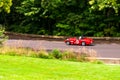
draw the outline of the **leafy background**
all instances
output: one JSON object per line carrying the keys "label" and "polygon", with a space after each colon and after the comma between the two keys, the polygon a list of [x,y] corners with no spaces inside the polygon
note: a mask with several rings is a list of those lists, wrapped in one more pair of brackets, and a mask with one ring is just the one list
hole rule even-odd
{"label": "leafy background", "polygon": [[120,37],[120,1],[118,0],[0,0],[0,24],[4,25],[7,31],[23,33],[35,34],[46,35],[51,35],[74,36],[78,36],[82,34],[84,34],[87,36],[93,36],[102,37],[107,36],[116,37]]}

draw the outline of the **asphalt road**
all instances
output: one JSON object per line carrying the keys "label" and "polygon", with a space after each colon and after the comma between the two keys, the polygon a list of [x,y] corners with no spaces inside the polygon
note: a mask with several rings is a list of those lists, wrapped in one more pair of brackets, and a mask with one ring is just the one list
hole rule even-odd
{"label": "asphalt road", "polygon": [[5,45],[9,46],[22,47],[28,47],[33,49],[36,50],[44,49],[49,50],[57,49],[64,50],[68,50],[72,49],[76,51],[78,51],[83,48],[90,49],[88,50],[93,50],[97,53],[97,57],[108,58],[120,58],[120,44],[113,43],[109,44],[96,44],[93,46],[84,46],[70,45],[66,45],[64,42],[60,41],[52,41],[38,40],[10,40],[6,41]]}

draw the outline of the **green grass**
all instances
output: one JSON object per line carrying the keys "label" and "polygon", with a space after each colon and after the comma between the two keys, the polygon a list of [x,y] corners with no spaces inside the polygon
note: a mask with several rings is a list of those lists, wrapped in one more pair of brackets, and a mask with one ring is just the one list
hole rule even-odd
{"label": "green grass", "polygon": [[19,56],[14,56],[0,55],[0,80],[119,80],[120,78],[120,65],[112,65],[100,64],[86,63],[74,62],[70,61],[66,61],[51,59],[47,59],[35,58]]}

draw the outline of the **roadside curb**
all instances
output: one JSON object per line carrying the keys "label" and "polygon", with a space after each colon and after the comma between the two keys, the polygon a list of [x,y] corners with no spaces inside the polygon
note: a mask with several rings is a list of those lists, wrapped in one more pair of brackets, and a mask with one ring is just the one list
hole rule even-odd
{"label": "roadside curb", "polygon": [[106,64],[115,64],[120,65],[120,58],[109,58],[97,57],[86,57],[86,59],[87,59],[92,62],[93,62],[97,60],[102,62]]}
{"label": "roadside curb", "polygon": [[110,64],[120,64],[120,58],[97,58],[97,60],[99,60],[105,63]]}
{"label": "roadside curb", "polygon": [[5,32],[5,36],[6,34],[9,38],[10,39],[16,39],[29,40],[50,40],[54,41],[52,40],[58,41],[62,41],[67,37],[61,36],[56,36],[46,35],[42,35],[28,34],[19,33],[9,32]]}
{"label": "roadside curb", "polygon": [[[48,39],[57,40],[55,39],[63,40],[72,36],[58,36],[46,35],[42,35],[28,34],[19,33],[9,32],[5,32],[6,35],[9,36],[10,39],[23,39],[21,38],[26,39],[24,38],[29,39]],[[90,37],[88,38],[93,38],[95,40],[105,40],[109,41],[110,39],[110,41],[115,40],[120,41],[120,37]]]}

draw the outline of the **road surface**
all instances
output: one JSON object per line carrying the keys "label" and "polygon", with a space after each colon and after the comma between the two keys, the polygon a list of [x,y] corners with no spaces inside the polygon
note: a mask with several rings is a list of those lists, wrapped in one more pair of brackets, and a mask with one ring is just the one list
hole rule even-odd
{"label": "road surface", "polygon": [[93,46],[84,46],[70,45],[66,45],[64,42],[60,41],[53,41],[39,40],[7,40],[5,44],[5,45],[10,46],[23,47],[27,47],[37,50],[43,49],[48,50],[58,49],[62,50],[66,50],[73,49],[78,51],[82,48],[84,47],[88,49],[92,49],[92,50],[96,51],[97,55],[97,57],[108,58],[120,58],[120,44],[113,43],[109,44],[97,44]]}

